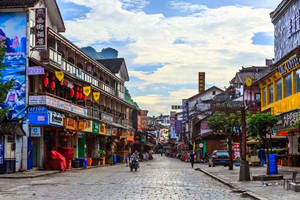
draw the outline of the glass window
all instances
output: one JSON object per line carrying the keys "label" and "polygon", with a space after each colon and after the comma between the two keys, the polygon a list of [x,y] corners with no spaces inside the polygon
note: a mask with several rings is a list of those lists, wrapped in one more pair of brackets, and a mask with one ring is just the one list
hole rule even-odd
{"label": "glass window", "polygon": [[285,77],[285,97],[291,96],[292,94],[292,75],[291,73]]}
{"label": "glass window", "polygon": [[273,102],[274,95],[273,88],[273,84],[270,84],[268,90],[269,88],[269,104],[272,104]]}
{"label": "glass window", "polygon": [[296,72],[296,92],[300,92],[300,70],[299,68]]}
{"label": "glass window", "polygon": [[263,105],[266,106],[266,87],[264,87],[263,90]]}
{"label": "glass window", "polygon": [[61,55],[58,54],[57,57],[57,63],[60,64],[62,63],[62,59]]}
{"label": "glass window", "polygon": [[276,91],[277,95],[276,93],[276,99],[277,101],[282,99],[282,81],[280,78],[276,83]]}

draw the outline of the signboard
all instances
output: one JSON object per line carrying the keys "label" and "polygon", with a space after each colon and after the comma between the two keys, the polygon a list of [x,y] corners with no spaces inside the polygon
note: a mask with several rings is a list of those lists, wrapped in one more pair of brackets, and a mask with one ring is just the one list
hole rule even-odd
{"label": "signboard", "polygon": [[87,116],[87,109],[80,107],[76,105],[71,104],[61,100],[57,99],[56,98],[44,95],[45,96],[29,96],[29,105],[45,105],[50,106],[56,108],[74,113],[79,115],[86,116]]}
{"label": "signboard", "polygon": [[31,127],[31,137],[41,137],[41,127]]}
{"label": "signboard", "polygon": [[183,106],[181,105],[172,105],[171,108],[173,110],[179,110],[183,109]]}
{"label": "signboard", "polygon": [[297,109],[278,115],[277,114],[278,121],[275,127],[274,127],[277,131],[278,129],[277,134],[279,136],[285,136],[287,134],[285,130],[284,132],[284,129],[292,127],[294,124],[294,123],[298,121],[300,116],[299,111],[299,109]]}
{"label": "signboard", "polygon": [[101,113],[101,119],[105,121],[112,122],[113,122],[113,117],[110,115],[103,113]]}
{"label": "signboard", "polygon": [[46,8],[37,8],[35,11],[35,24],[36,22],[35,31],[35,48],[38,49],[46,49],[46,27]]}
{"label": "signboard", "polygon": [[52,111],[47,112],[49,113],[49,124],[57,126],[63,126],[64,120],[64,115],[60,113]]}
{"label": "signboard", "polygon": [[141,121],[142,119],[141,124],[143,130],[147,130],[148,128],[148,115],[147,117],[148,113],[148,110],[141,110]]}
{"label": "signboard", "polygon": [[293,56],[287,60],[287,61],[282,64],[283,65],[278,66],[278,70],[281,75],[283,75],[288,72],[295,68],[296,67],[300,65],[299,60],[299,59],[296,54],[295,56]]}
{"label": "signboard", "polygon": [[100,123],[99,126],[99,134],[102,135],[106,135],[106,125],[104,123]]}
{"label": "signboard", "polygon": [[142,129],[142,120],[141,115],[138,115],[138,131],[140,132],[144,131]]}
{"label": "signboard", "polygon": [[28,67],[27,70],[28,75],[44,75],[45,73],[44,68],[40,66],[31,66],[33,67]]}
{"label": "signboard", "polygon": [[235,160],[239,158],[240,158],[240,143],[233,143],[233,159]]}
{"label": "signboard", "polygon": [[39,107],[31,107],[27,109],[28,114],[27,117],[29,121],[29,125],[48,125],[48,110],[47,108],[42,106],[37,106]]}
{"label": "signboard", "polygon": [[188,104],[188,100],[187,99],[183,99],[182,101],[183,111],[183,121],[188,121],[189,110],[188,106],[189,108]]}
{"label": "signboard", "polygon": [[176,120],[175,123],[175,130],[177,137],[182,131],[182,120]]}
{"label": "signboard", "polygon": [[4,67],[1,71],[1,82],[6,82],[14,80],[13,86],[8,92],[4,101],[0,103],[0,108],[4,109],[8,109],[7,119],[13,119],[17,118],[20,119],[25,116],[25,106],[26,100],[25,96],[26,90],[26,75],[25,71],[26,67],[26,27],[27,21],[26,13],[5,13],[1,12],[0,15],[0,42],[5,48],[4,56],[4,60],[0,60]]}
{"label": "signboard", "polygon": [[86,132],[90,132],[91,134],[92,130],[92,121],[91,120],[87,120],[86,122],[85,120],[85,126],[84,131]]}
{"label": "signboard", "polygon": [[198,76],[199,74],[199,93],[203,92],[204,90],[205,92],[205,72],[199,72]]}
{"label": "signboard", "polygon": [[253,81],[251,77],[247,77],[246,81],[245,82],[245,83],[247,87],[251,87],[253,83]]}
{"label": "signboard", "polygon": [[99,134],[99,122],[95,121],[93,121],[92,124],[92,132],[98,134]]}
{"label": "signboard", "polygon": [[64,122],[64,126],[66,129],[73,130],[77,130],[77,124],[76,120],[75,120],[71,118],[65,118]]}

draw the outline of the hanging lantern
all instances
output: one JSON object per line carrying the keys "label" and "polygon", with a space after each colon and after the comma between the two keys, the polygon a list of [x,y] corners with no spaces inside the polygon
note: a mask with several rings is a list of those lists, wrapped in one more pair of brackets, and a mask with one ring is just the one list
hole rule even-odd
{"label": "hanging lantern", "polygon": [[79,99],[82,99],[83,98],[83,94],[82,93],[83,89],[81,88],[80,87]]}
{"label": "hanging lantern", "polygon": [[70,91],[70,96],[73,97],[75,93],[74,89],[72,88]]}
{"label": "hanging lantern", "polygon": [[86,101],[87,100],[87,96],[85,95],[83,95],[83,100]]}
{"label": "hanging lantern", "polygon": [[44,81],[44,85],[46,88],[49,84],[48,72],[45,73]]}
{"label": "hanging lantern", "polygon": [[51,90],[55,90],[55,86],[56,88],[55,83],[55,77],[53,75],[52,80],[50,86]]}
{"label": "hanging lantern", "polygon": [[76,87],[76,91],[75,98],[78,99],[79,97],[79,87]]}

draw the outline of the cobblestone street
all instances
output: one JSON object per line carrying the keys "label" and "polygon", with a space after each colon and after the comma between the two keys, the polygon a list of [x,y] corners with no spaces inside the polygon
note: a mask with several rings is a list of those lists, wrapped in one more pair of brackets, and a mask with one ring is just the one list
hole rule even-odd
{"label": "cobblestone street", "polygon": [[147,162],[141,163],[141,169],[137,172],[130,172],[128,167],[120,165],[109,167],[75,171],[38,178],[32,179],[19,179],[15,180],[9,179],[0,179],[0,199],[10,200],[21,199],[19,200],[32,199],[36,200],[53,199],[103,199],[107,200],[128,199],[173,199],[171,200],[182,199],[186,200],[188,199],[223,200],[228,199],[232,200],[241,198],[238,194],[232,193],[228,187],[212,179],[200,172],[193,170],[188,163],[182,162],[176,159],[155,156],[155,160]]}

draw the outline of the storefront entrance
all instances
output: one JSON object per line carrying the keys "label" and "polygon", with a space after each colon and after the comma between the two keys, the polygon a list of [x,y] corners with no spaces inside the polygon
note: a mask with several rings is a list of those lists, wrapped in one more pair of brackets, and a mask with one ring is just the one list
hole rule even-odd
{"label": "storefront entrance", "polygon": [[86,156],[86,135],[78,135],[78,157],[81,158],[85,158]]}
{"label": "storefront entrance", "polygon": [[35,167],[40,167],[40,159],[41,151],[40,138],[38,137],[33,137],[32,139],[31,137],[32,147],[32,166]]}

